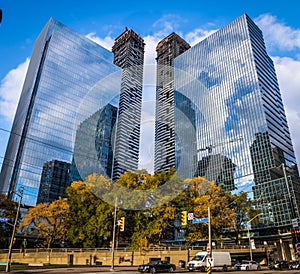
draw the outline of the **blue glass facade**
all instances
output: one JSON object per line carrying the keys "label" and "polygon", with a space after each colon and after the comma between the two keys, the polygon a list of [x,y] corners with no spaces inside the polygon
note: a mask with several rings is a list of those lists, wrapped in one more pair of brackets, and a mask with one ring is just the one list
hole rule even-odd
{"label": "blue glass facade", "polygon": [[[298,172],[294,153],[273,62],[266,53],[262,32],[245,13],[229,24],[177,57],[174,62],[175,72],[174,81],[175,91],[175,134],[176,168],[179,175],[186,178],[200,175],[215,181],[227,190],[248,192],[251,198],[255,199],[257,208],[261,209],[263,213],[262,219],[265,225],[280,226],[291,225],[291,218],[298,218],[300,199]],[[191,151],[191,146],[183,146],[189,134],[189,141],[196,148]],[[186,103],[183,108],[183,99]]]}
{"label": "blue glass facade", "polygon": [[[109,104],[117,109],[120,90],[121,69],[113,64],[113,54],[102,47],[51,18],[38,38],[35,45],[20,99],[12,129],[0,176],[0,186],[2,191],[8,193],[18,189],[21,185],[25,187],[23,201],[26,205],[35,205],[40,187],[43,165],[54,160],[70,163],[77,163],[76,171],[81,177],[87,174],[77,166],[80,161],[84,161],[84,166],[92,166],[89,171],[99,172],[107,167],[100,166],[106,162],[99,159],[99,135],[101,123],[97,120],[89,129],[86,136],[81,135],[81,139],[87,138],[93,141],[89,155],[81,153],[78,158],[74,157],[74,149],[78,130],[83,123],[97,112],[99,117]],[[90,154],[97,155],[98,165],[94,164]]]}

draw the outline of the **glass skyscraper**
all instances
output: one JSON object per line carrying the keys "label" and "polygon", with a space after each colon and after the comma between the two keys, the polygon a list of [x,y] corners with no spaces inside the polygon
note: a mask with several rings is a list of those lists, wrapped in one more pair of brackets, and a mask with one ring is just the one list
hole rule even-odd
{"label": "glass skyscraper", "polygon": [[[53,163],[65,163],[63,170],[65,179],[68,172],[65,167],[71,164],[69,174],[70,178],[83,178],[92,172],[112,174],[111,163],[113,158],[111,137],[116,119],[116,113],[118,108],[121,83],[121,69],[113,64],[114,54],[51,18],[36,41],[15,117],[0,176],[0,190],[12,196],[14,191],[18,190],[20,186],[24,187],[23,201],[28,207],[36,204],[41,184],[49,184],[47,173],[61,170],[48,167]],[[89,143],[88,150],[78,148],[78,139],[83,144]],[[40,193],[44,193],[47,186],[42,187]],[[57,175],[52,174],[52,179]]]}
{"label": "glass skyscraper", "polygon": [[224,188],[231,191],[241,191],[248,192],[250,197],[255,200],[255,206],[263,213],[261,217],[262,223],[266,226],[289,228],[294,218],[299,222],[300,189],[297,165],[276,75],[273,63],[266,51],[262,33],[248,15],[244,14],[183,53],[174,60],[175,118],[175,145],[176,167],[178,174],[186,178],[200,175],[215,181]]}

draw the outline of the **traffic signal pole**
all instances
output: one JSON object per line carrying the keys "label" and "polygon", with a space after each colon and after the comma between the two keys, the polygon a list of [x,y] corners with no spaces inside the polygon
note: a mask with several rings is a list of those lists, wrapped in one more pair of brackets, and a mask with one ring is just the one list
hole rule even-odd
{"label": "traffic signal pole", "polygon": [[211,218],[210,207],[208,207],[208,239],[209,237],[208,242],[207,252],[208,250],[209,252],[209,260],[208,258],[209,266],[207,268],[207,274],[211,274],[211,270],[212,268],[211,264],[212,256],[212,248],[211,231]]}
{"label": "traffic signal pole", "polygon": [[11,236],[9,248],[8,253],[8,255],[6,267],[6,272],[10,272],[11,264],[12,250],[14,239],[15,236],[18,219],[23,196],[23,186],[20,191],[20,193],[17,193],[15,192],[16,195],[19,196],[19,200],[16,214],[13,227],[13,231]]}
{"label": "traffic signal pole", "polygon": [[112,249],[111,266],[111,270],[114,270],[114,257],[115,241],[115,233],[117,212],[117,198],[116,196],[115,201],[114,215],[113,228],[113,232],[112,245]]}

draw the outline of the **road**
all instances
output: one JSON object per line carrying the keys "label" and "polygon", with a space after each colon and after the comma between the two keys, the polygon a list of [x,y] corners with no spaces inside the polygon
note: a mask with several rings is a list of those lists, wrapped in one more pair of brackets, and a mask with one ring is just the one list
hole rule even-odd
{"label": "road", "polygon": [[[84,274],[86,273],[91,274],[97,274],[101,273],[104,274],[108,273],[127,274],[138,274],[138,271],[133,269],[118,269],[110,270],[109,268],[101,267],[95,267],[91,268],[65,268],[47,269],[25,270],[19,270],[11,271],[11,273],[16,274],[16,273],[21,274],[48,274],[71,274],[69,273]],[[285,274],[283,273],[290,274],[300,274],[300,271],[296,270],[270,270],[267,269],[259,271],[248,271],[244,274]],[[226,273],[233,274],[242,274],[246,271],[229,271]],[[185,270],[176,270],[175,273],[186,273],[184,274],[192,273]],[[212,274],[216,273],[223,274],[227,272],[217,271],[213,271]],[[192,272],[195,274],[200,274],[203,272]],[[1,274],[6,272],[0,272]]]}

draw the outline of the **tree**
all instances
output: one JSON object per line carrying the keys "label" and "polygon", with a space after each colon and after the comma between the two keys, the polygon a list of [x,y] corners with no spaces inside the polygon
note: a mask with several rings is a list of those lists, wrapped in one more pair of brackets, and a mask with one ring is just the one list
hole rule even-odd
{"label": "tree", "polygon": [[25,234],[31,233],[41,237],[45,239],[44,245],[49,249],[55,241],[63,241],[67,231],[68,227],[69,206],[66,199],[59,198],[59,199],[50,203],[42,203],[38,204],[34,207],[29,209],[28,212],[20,225],[20,229],[24,230]]}
{"label": "tree", "polygon": [[92,174],[86,178],[86,182],[73,182],[70,187],[67,188],[66,192],[68,196],[68,202],[70,209],[69,228],[67,236],[68,240],[75,246],[88,247],[97,247],[108,246],[109,238],[112,230],[113,222],[113,206],[103,201],[98,196],[106,189],[111,189],[111,184],[108,179],[101,175]]}
{"label": "tree", "polygon": [[[210,207],[211,215],[211,219],[212,237],[216,239],[222,234],[222,228],[227,226],[232,226],[232,221],[234,214],[234,210],[229,207],[231,195],[213,182],[207,180],[203,177],[197,177],[185,180],[185,190],[177,199],[179,205],[181,205],[181,209],[189,212],[193,212],[195,218],[204,218],[208,217],[208,207]],[[200,239],[208,239],[208,228],[206,223],[193,224],[189,223],[186,228],[186,240],[188,244]]]}
{"label": "tree", "polygon": [[[11,224],[13,223],[16,216],[17,206],[18,205],[16,202],[12,201],[2,194],[0,194],[0,217],[3,218],[7,218],[9,223]],[[9,244],[8,240],[11,235],[12,231],[12,225],[8,225],[10,224],[3,222],[5,223],[0,223],[0,247],[3,248],[7,248]],[[20,215],[19,218],[20,220]]]}
{"label": "tree", "polygon": [[[235,243],[239,245],[239,239],[240,231],[244,229],[248,220],[260,213],[260,210],[255,209],[253,206],[253,201],[248,198],[248,194],[245,192],[241,192],[238,194],[234,194],[231,199],[232,200],[230,204],[231,208],[234,210],[235,214],[233,218],[233,226]],[[258,221],[258,219],[257,218],[254,222]]]}

